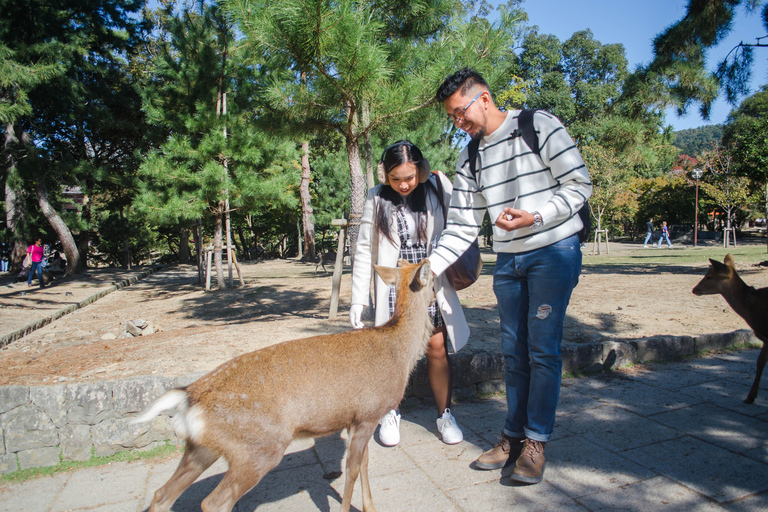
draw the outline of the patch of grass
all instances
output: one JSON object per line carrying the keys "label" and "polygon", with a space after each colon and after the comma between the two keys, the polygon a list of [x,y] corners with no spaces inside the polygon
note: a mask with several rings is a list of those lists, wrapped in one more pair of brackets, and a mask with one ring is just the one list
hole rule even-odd
{"label": "patch of grass", "polygon": [[183,447],[177,446],[166,440],[165,444],[146,451],[126,451],[108,456],[92,456],[88,461],[63,461],[55,466],[31,468],[20,470],[2,475],[0,475],[0,483],[18,483],[38,477],[49,476],[64,472],[105,465],[115,462],[126,462],[171,456],[183,452]]}
{"label": "patch of grass", "polygon": [[754,264],[768,259],[768,255],[765,244],[750,244],[724,249],[721,245],[690,247],[683,249],[643,249],[639,245],[637,251],[626,252],[626,251],[615,254],[591,256],[589,246],[583,250],[583,266],[586,270],[591,267],[656,266],[660,267],[699,264],[708,264],[708,259],[710,258],[722,261],[726,254],[732,254],[737,264]]}

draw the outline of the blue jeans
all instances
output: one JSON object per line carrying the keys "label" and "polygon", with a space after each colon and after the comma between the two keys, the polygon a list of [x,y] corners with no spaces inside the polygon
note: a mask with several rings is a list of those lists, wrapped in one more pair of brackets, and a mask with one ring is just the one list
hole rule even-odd
{"label": "blue jeans", "polygon": [[35,274],[35,271],[37,271],[38,275],[39,284],[42,288],[44,285],[42,271],[42,262],[32,262],[28,275],[28,285],[31,285],[33,275]]}
{"label": "blue jeans", "polygon": [[501,326],[502,352],[505,359],[505,380],[508,411],[503,432],[510,437],[525,437],[546,443],[552,436],[560,388],[562,369],[561,346],[566,309],[573,289],[576,285],[581,271],[582,258],[578,237],[574,235],[549,246],[524,253],[498,253],[494,275],[493,287],[497,298]]}
{"label": "blue jeans", "polygon": [[660,249],[662,245],[662,241],[666,240],[666,242],[670,248],[672,246],[671,242],[667,233],[662,233],[659,240],[658,245],[658,246]]}
{"label": "blue jeans", "polygon": [[653,232],[647,232],[647,234],[646,238],[644,242],[644,246],[648,244],[649,241],[653,242],[652,241]]}

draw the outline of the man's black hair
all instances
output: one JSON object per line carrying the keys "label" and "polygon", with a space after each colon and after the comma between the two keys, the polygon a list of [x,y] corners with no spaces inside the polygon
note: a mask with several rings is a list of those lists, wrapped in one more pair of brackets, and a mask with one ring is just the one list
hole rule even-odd
{"label": "man's black hair", "polygon": [[486,82],[478,72],[470,68],[466,67],[447,77],[439,88],[435,96],[438,102],[443,103],[449,97],[454,94],[457,90],[461,89],[463,95],[466,95],[470,89],[476,85],[480,85],[489,88]]}

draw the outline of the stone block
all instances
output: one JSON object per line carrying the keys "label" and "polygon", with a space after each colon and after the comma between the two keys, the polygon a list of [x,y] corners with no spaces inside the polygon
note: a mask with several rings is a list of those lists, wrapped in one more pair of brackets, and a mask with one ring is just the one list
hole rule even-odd
{"label": "stone block", "polygon": [[94,455],[99,456],[111,455],[125,450],[143,447],[151,443],[164,440],[169,438],[169,430],[172,431],[169,417],[158,417],[152,423],[131,424],[129,419],[120,419],[105,421],[91,427],[91,437],[94,448]]}
{"label": "stone block", "polygon": [[126,414],[137,413],[141,411],[152,402],[173,386],[173,380],[168,378],[145,376],[131,379],[116,381],[113,387],[113,406],[116,414],[119,418]]}
{"label": "stone block", "polygon": [[25,469],[37,467],[45,467],[58,465],[60,461],[60,449],[51,447],[49,448],[39,448],[26,450],[18,452],[19,469]]}
{"label": "stone block", "polygon": [[415,396],[421,398],[433,396],[428,380],[427,367],[426,359],[424,358],[418,361],[410,378],[406,391],[405,396]]}
{"label": "stone block", "polygon": [[477,388],[476,384],[471,386],[463,387],[454,387],[452,391],[452,396],[454,400],[459,401],[469,399],[477,396]]}
{"label": "stone block", "polygon": [[20,405],[29,404],[29,388],[25,386],[11,385],[0,386],[0,414],[7,412]]}
{"label": "stone block", "polygon": [[10,473],[19,469],[16,458],[15,454],[4,454],[0,456],[0,474]]}
{"label": "stone block", "polygon": [[82,383],[65,386],[65,395],[67,402],[67,422],[73,424],[82,424],[93,425],[115,416],[112,401],[113,382],[108,381],[97,383]]}
{"label": "stone block", "polygon": [[142,334],[142,329],[135,324],[134,321],[130,321],[126,323],[126,331],[135,337],[143,335]]}
{"label": "stone block", "polygon": [[90,428],[88,425],[67,425],[59,430],[59,438],[62,455],[62,459],[66,461],[85,461],[90,459],[92,446]]}
{"label": "stone block", "polygon": [[460,387],[471,386],[487,380],[497,379],[503,377],[504,369],[504,362],[502,354],[497,352],[480,352],[473,354],[461,354],[452,357],[454,364],[454,385]]}
{"label": "stone block", "polygon": [[177,377],[174,380],[173,387],[183,388],[191,384],[196,381],[200,378],[208,373],[204,371],[200,371]]}
{"label": "stone block", "polygon": [[635,347],[628,343],[616,342],[603,342],[603,369],[615,369],[630,365],[637,362],[637,355]]}
{"label": "stone block", "polygon": [[603,365],[603,348],[602,343],[562,343],[561,347],[563,366],[563,372],[586,371],[587,368],[594,365]]}
{"label": "stone block", "polygon": [[710,334],[704,334],[694,339],[697,352],[698,351],[721,350],[733,345],[733,333],[712,333]]}
{"label": "stone block", "polygon": [[57,427],[61,427],[66,424],[66,414],[67,410],[66,406],[65,385],[54,385],[52,386],[34,386],[30,388],[30,399],[33,405],[37,406],[44,411]]}
{"label": "stone block", "polygon": [[478,393],[484,395],[493,394],[501,392],[505,392],[506,389],[504,379],[498,379],[496,380],[490,380],[478,383],[477,387]]}
{"label": "stone block", "polygon": [[694,342],[692,337],[688,336],[674,337],[676,336],[656,336],[639,340],[634,340],[630,342],[636,351],[638,362],[661,361],[666,361],[673,360],[681,356],[694,354],[695,348]]}
{"label": "stone block", "polygon": [[7,452],[12,453],[31,449],[58,446],[58,436],[56,427],[44,411],[34,405],[25,405],[16,408],[0,416],[0,422],[5,433],[5,443]]}

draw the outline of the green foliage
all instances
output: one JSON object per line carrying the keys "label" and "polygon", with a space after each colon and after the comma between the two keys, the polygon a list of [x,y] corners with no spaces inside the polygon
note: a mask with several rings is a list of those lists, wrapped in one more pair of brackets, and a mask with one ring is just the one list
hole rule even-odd
{"label": "green foliage", "polygon": [[673,133],[673,145],[680,149],[681,153],[689,156],[696,157],[715,146],[720,144],[723,134],[723,125],[709,125],[691,129],[685,129]]}
{"label": "green foliage", "polygon": [[535,32],[528,34],[523,42],[523,50],[518,57],[517,64],[520,76],[532,86],[527,90],[526,107],[544,109],[558,116],[568,128],[571,135],[577,140],[588,139],[595,119],[609,114],[614,104],[620,97],[622,84],[627,74],[627,64],[623,44],[604,45],[595,40],[590,29],[575,33],[562,44],[553,35],[540,35]]}
{"label": "green foliage", "polygon": [[768,86],[763,86],[761,90],[743,101],[739,107],[730,113],[724,128],[723,143],[731,149],[736,167],[739,172],[763,183],[768,182]]}
{"label": "green foliage", "polygon": [[[734,103],[738,97],[747,93],[752,61],[752,48],[740,46],[719,63],[716,73],[710,73],[706,67],[708,51],[718,45],[731,31],[736,7],[742,5],[751,13],[761,7],[764,27],[768,28],[768,4],[760,0],[698,0],[689,2],[685,16],[656,37],[654,41],[655,58],[652,63],[637,73],[646,84],[653,83],[661,84],[666,93],[665,104],[675,104],[680,114],[685,113],[692,103],[699,103],[701,116],[707,120],[713,102],[722,89],[730,103]],[[732,54],[735,60],[728,61]],[[753,34],[757,37],[763,34]]]}
{"label": "green foliage", "polygon": [[[137,210],[155,225],[173,226],[186,224],[208,215],[211,208],[227,198],[242,217],[256,211],[268,222],[290,222],[298,203],[295,193],[299,178],[298,154],[293,142],[268,135],[255,124],[254,112],[261,107],[256,101],[256,78],[244,53],[231,50],[234,34],[229,19],[216,6],[202,5],[200,13],[186,8],[174,17],[168,8],[163,22],[169,38],[168,44],[157,44],[160,53],[144,91],[144,108],[151,122],[162,127],[165,134],[158,147],[149,152],[141,166],[142,190],[135,203]],[[222,83],[226,99],[226,114],[218,110]]]}

